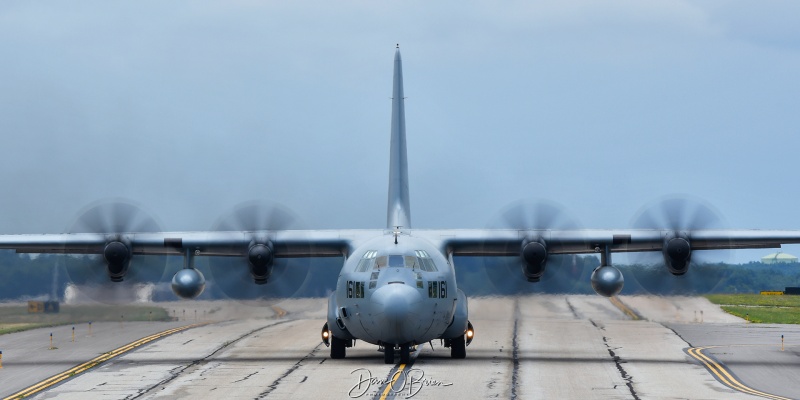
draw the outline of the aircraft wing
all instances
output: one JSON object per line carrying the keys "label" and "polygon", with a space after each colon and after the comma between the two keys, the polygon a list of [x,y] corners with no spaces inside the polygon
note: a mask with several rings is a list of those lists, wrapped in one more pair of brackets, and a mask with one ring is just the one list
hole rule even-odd
{"label": "aircraft wing", "polygon": [[[12,249],[19,253],[100,254],[108,243],[118,241],[129,245],[132,254],[157,255],[183,255],[188,250],[199,256],[245,256],[251,244],[270,241],[275,257],[335,257],[348,254],[360,242],[387,233],[378,229],[358,230],[307,230],[204,232],[171,232],[104,234],[98,233],[0,235],[0,249]],[[611,252],[661,251],[668,239],[675,236],[675,231],[645,229],[611,230],[582,229],[574,230],[458,229],[454,230],[416,229],[402,232],[427,239],[436,244],[445,252],[458,256],[519,256],[522,243],[534,240],[544,242],[549,254],[583,254],[600,252],[607,246]],[[800,230],[697,230],[680,232],[691,245],[691,250],[779,248],[784,244],[800,244]]]}
{"label": "aircraft wing", "polygon": [[97,254],[101,254],[109,243],[118,242],[127,246],[131,255],[184,255],[188,250],[195,256],[246,256],[252,244],[269,244],[272,248],[273,255],[278,258],[299,257],[340,257],[349,253],[352,247],[362,240],[382,234],[384,230],[282,230],[252,232],[240,231],[218,232],[173,232],[108,234],[98,233],[42,234],[0,235],[0,249],[11,249],[19,253]]}
{"label": "aircraft wing", "polygon": [[458,256],[508,256],[519,255],[523,244],[532,241],[538,241],[544,244],[549,254],[577,254],[602,252],[606,248],[612,252],[629,252],[662,251],[669,240],[676,237],[684,238],[690,245],[692,250],[778,248],[783,244],[800,244],[800,230],[707,230],[681,231],[648,229],[606,230],[587,229],[575,230],[518,230],[514,229],[500,230],[491,229],[479,230],[415,230],[414,234],[435,242],[446,252]]}

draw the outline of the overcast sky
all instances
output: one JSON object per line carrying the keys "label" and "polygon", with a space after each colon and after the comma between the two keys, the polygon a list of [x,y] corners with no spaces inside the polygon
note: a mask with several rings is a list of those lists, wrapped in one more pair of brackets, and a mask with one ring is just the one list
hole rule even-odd
{"label": "overcast sky", "polygon": [[[508,1],[504,2],[352,1],[90,1],[52,2],[7,0],[0,3],[0,152],[0,233],[64,232],[81,209],[100,199],[123,197],[138,203],[158,217],[165,230],[204,230],[242,201],[261,199],[284,204],[302,217],[308,228],[381,228],[385,225],[392,62],[396,43],[400,43],[404,65],[412,222],[416,228],[487,227],[505,206],[520,199],[543,198],[559,203],[586,228],[627,228],[642,207],[663,196],[681,192],[713,204],[731,228],[800,229],[800,101],[800,3],[796,1]],[[737,258],[755,258],[770,251],[760,250]]]}

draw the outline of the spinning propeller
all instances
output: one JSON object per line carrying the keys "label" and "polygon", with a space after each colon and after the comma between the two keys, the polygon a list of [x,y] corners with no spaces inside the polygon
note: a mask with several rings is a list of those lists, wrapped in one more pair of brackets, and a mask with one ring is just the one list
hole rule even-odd
{"label": "spinning propeller", "polygon": [[81,254],[65,255],[63,259],[67,274],[74,290],[98,302],[112,304],[129,303],[138,299],[147,299],[155,284],[164,279],[167,259],[163,256],[133,257],[130,246],[127,242],[126,234],[141,232],[161,232],[160,224],[155,218],[133,202],[121,198],[96,202],[80,211],[67,230],[68,233],[91,233],[98,234],[104,238],[105,243],[101,247],[86,245]]}
{"label": "spinning propeller", "polygon": [[[542,283],[534,286],[520,278],[520,270],[526,263],[520,258],[505,260],[495,258],[484,258],[484,269],[496,291],[503,293],[517,293],[531,290],[531,288],[544,289],[549,292],[569,292],[574,291],[575,287],[583,281],[588,280],[588,275],[591,271],[584,271],[576,265],[572,256],[546,255],[546,242],[540,247],[534,243],[539,250],[544,250],[546,259],[539,268],[544,269],[545,263],[557,263],[561,265],[546,272],[538,271]],[[491,229],[544,230],[550,229],[559,230],[580,229],[580,224],[559,204],[545,199],[529,199],[514,202],[503,208],[493,219],[495,223],[490,223],[487,227]],[[534,241],[540,240],[535,234],[529,240]]]}
{"label": "spinning propeller", "polygon": [[[691,231],[707,229],[724,229],[726,225],[722,216],[714,207],[699,198],[681,195],[665,197],[655,201],[642,208],[632,220],[632,227],[639,229],[665,229],[670,230],[663,253],[655,252],[632,253],[630,257],[632,264],[636,264],[631,274],[635,280],[646,292],[667,294],[706,293],[716,288],[725,276],[724,272],[703,267],[704,264],[720,263],[730,257],[730,250],[691,250],[685,245],[691,243]],[[670,248],[667,244],[676,237],[675,245]],[[673,265],[670,264],[670,258],[680,260]],[[684,263],[679,262],[685,259]]]}
{"label": "spinning propeller", "polygon": [[280,230],[299,229],[300,223],[296,215],[286,208],[273,203],[253,201],[239,205],[216,221],[212,230],[217,231],[246,231],[245,235],[249,236],[251,240],[244,257],[202,257],[196,262],[207,262],[212,276],[213,287],[220,291],[229,299],[244,300],[258,300],[277,301],[295,296],[305,285],[309,276],[310,260],[302,258],[280,258],[274,256],[271,240],[271,231]]}

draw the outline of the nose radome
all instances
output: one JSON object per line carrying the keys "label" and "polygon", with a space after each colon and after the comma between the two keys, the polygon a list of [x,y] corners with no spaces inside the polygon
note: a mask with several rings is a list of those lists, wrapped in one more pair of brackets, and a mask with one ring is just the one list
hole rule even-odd
{"label": "nose radome", "polygon": [[373,293],[372,300],[377,308],[378,315],[382,315],[382,340],[389,343],[401,344],[409,342],[415,339],[417,328],[419,324],[416,307],[420,307],[422,298],[418,291],[410,286],[402,283],[386,284],[379,288]]}
{"label": "nose radome", "polygon": [[[383,304],[385,316],[390,319],[394,319],[399,321],[405,319],[409,314],[411,307],[407,298],[404,294],[404,290],[392,290],[386,297],[386,300]],[[388,289],[387,292],[390,292]]]}
{"label": "nose radome", "polygon": [[398,318],[402,318],[406,317],[408,313],[412,311],[411,306],[422,299],[417,290],[403,283],[393,283],[382,286],[374,292],[372,297],[373,301],[383,306],[384,313],[389,317]]}

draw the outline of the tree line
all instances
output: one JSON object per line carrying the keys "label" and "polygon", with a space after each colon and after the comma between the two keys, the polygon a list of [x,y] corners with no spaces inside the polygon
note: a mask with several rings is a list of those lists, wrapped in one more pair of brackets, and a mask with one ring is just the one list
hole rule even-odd
{"label": "tree line", "polygon": [[[763,290],[782,290],[788,286],[800,286],[800,264],[767,264],[753,262],[745,264],[696,264],[683,276],[673,276],[661,265],[618,265],[626,280],[621,294],[694,295],[712,293],[757,293]],[[458,285],[469,296],[482,296],[538,293],[594,294],[590,284],[591,271],[599,265],[597,256],[550,256],[544,277],[537,283],[528,283],[522,273],[519,257],[458,257],[454,258]],[[112,285],[106,276],[102,260],[97,257],[78,257],[50,254],[32,256],[5,250],[0,252],[0,301],[49,297],[52,291],[59,297],[63,296],[64,290],[70,283],[84,284],[93,282]],[[325,258],[321,259],[297,259],[286,268],[303,268],[307,273],[303,284],[288,291],[297,297],[323,297],[334,291],[342,259]],[[183,257],[171,256],[137,257],[131,267],[137,280],[155,283],[158,289],[153,297],[157,300],[175,300],[169,290],[169,282],[176,271],[183,267]],[[238,290],[224,287],[211,275],[208,264],[217,260],[210,259],[198,263],[197,267],[210,282],[200,299],[221,299]],[[243,262],[230,268],[247,268]]]}

